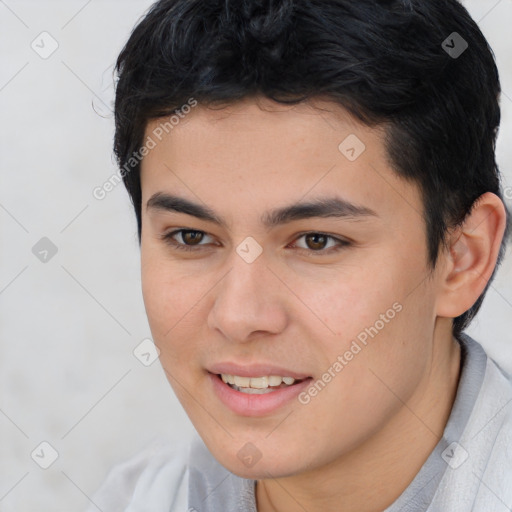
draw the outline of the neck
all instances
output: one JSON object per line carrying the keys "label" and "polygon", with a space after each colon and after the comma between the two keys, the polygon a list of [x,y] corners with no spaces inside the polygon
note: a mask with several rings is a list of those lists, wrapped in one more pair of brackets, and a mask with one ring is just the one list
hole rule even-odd
{"label": "neck", "polygon": [[256,494],[258,512],[302,512],[306,510],[318,510],[342,512],[380,512],[393,503],[405,490],[417,474],[441,438],[456,396],[460,370],[460,345],[451,335],[451,330],[442,340],[439,335],[433,344],[432,366],[422,385],[394,417],[375,434],[355,449],[330,464],[302,474],[281,478],[257,481]]}

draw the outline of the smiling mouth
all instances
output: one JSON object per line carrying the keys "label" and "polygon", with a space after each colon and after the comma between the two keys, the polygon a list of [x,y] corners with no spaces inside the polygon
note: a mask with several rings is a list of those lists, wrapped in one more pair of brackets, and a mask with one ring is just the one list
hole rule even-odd
{"label": "smiling mouth", "polygon": [[233,390],[248,394],[263,394],[275,392],[280,389],[293,387],[293,386],[311,378],[310,376],[304,379],[295,379],[291,377],[272,376],[252,377],[243,377],[225,374],[217,374],[217,377]]}

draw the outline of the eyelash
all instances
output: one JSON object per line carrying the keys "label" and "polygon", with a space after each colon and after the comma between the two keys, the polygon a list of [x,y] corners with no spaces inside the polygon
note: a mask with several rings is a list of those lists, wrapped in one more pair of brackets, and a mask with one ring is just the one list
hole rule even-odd
{"label": "eyelash", "polygon": [[[351,245],[351,243],[347,241],[322,232],[314,231],[301,233],[295,240],[297,240],[305,236],[314,234],[324,236],[329,240],[333,240],[339,244],[337,246],[326,249],[320,249],[316,251],[310,249],[298,248],[298,250],[307,256],[322,256],[337,252]],[[174,249],[189,252],[194,252],[200,250],[201,245],[191,246],[177,242],[173,238],[174,235],[186,232],[201,233],[207,235],[209,234],[199,230],[183,229],[184,228],[164,234],[160,238]]]}

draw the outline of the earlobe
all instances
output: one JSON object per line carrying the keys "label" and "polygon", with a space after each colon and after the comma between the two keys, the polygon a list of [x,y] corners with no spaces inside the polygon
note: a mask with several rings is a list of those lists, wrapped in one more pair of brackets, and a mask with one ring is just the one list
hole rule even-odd
{"label": "earlobe", "polygon": [[488,192],[478,198],[470,214],[465,221],[463,225],[459,227],[450,235],[449,248],[444,254],[445,265],[438,299],[437,315],[444,317],[455,318],[470,309],[484,290],[495,268],[506,224],[506,211],[502,201],[495,194]]}

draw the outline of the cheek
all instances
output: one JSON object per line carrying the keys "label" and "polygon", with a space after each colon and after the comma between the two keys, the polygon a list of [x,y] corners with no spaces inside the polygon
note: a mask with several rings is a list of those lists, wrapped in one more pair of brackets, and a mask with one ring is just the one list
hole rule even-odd
{"label": "cheek", "polygon": [[154,342],[160,352],[160,363],[168,381],[177,397],[189,415],[197,406],[197,398],[194,392],[204,375],[196,370],[198,356],[206,348],[200,346],[201,340],[208,338],[200,330],[204,330],[205,322],[200,319],[199,304],[206,291],[200,286],[199,279],[179,273],[177,266],[165,261],[153,261],[148,257],[144,257],[142,264],[142,291],[148,320]]}
{"label": "cheek", "polygon": [[298,280],[295,286],[305,304],[329,329],[325,334],[329,334],[347,342],[355,338],[367,328],[372,327],[377,321],[379,330],[383,329],[381,314],[385,316],[386,324],[396,316],[396,311],[393,306],[403,295],[400,283],[394,280],[391,273],[377,270],[372,268],[353,265],[349,268],[339,269],[329,276],[319,279]]}
{"label": "cheek", "polygon": [[[391,267],[368,266],[364,269],[353,267],[350,272],[336,275],[336,280],[320,291],[309,283],[303,290],[309,290],[308,299],[311,310],[315,311],[330,331],[325,330],[325,336],[315,336],[313,331],[309,332],[312,339],[317,339],[322,352],[321,360],[326,372],[330,367],[340,387],[336,391],[338,398],[344,397],[341,402],[367,404],[369,398],[390,394],[383,383],[379,381],[378,376],[399,392],[407,393],[411,383],[417,380],[428,363],[430,351],[429,341],[434,323],[435,296],[421,268],[406,268],[404,273],[402,264]],[[340,356],[341,363],[332,368]],[[363,415],[372,410],[365,412],[364,408],[359,410]],[[334,384],[332,391],[338,387]]]}
{"label": "cheek", "polygon": [[206,285],[204,281],[187,273],[172,263],[143,250],[141,254],[141,269],[142,291],[146,312],[154,341],[160,350],[165,361],[165,354],[172,352],[175,357],[180,357],[181,351],[191,347],[191,343],[187,343],[202,323],[197,320],[198,305],[204,295]]}

